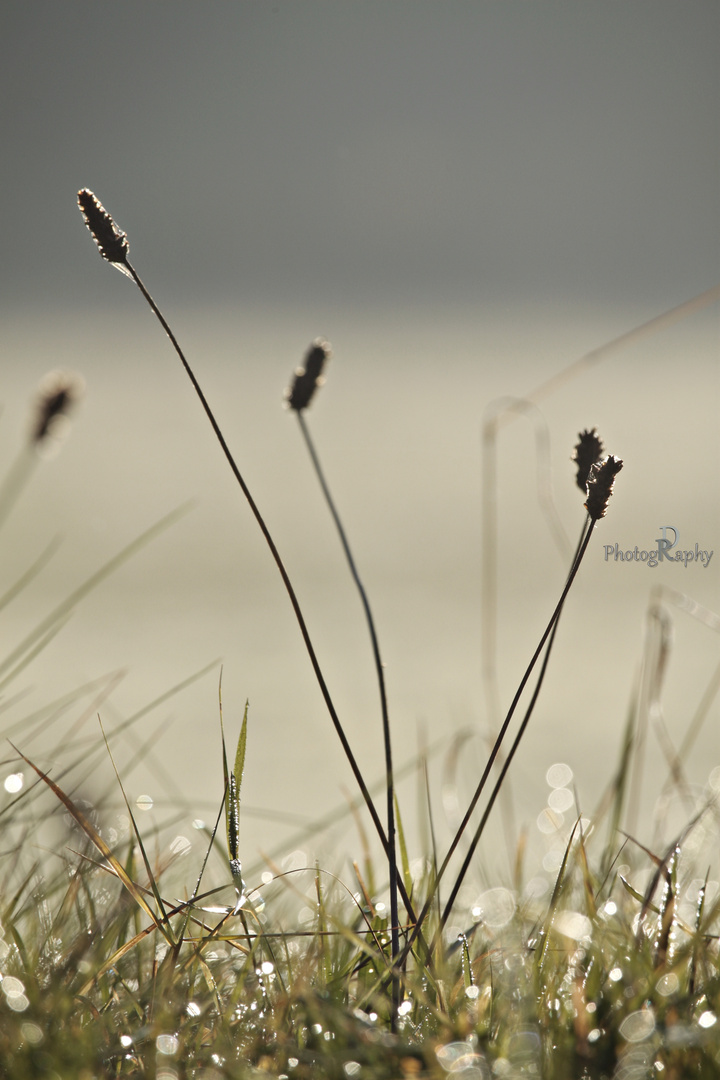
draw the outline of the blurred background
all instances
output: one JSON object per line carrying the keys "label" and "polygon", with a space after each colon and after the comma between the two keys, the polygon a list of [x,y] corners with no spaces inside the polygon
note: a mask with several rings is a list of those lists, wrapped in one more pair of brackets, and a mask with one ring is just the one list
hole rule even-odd
{"label": "blurred background", "polygon": [[[559,595],[585,514],[569,457],[580,429],[597,425],[609,451],[625,460],[607,518],[599,524],[563,617],[543,694],[511,773],[512,815],[491,821],[485,859],[508,875],[508,836],[526,826],[533,841],[530,865],[552,871],[578,808],[589,815],[613,773],[642,657],[662,626],[673,636],[660,703],[647,708],[647,753],[633,828],[649,844],[670,746],[679,747],[705,700],[701,729],[687,759],[683,819],[703,785],[720,783],[719,711],[711,689],[719,658],[718,374],[720,9],[712,2],[546,3],[306,2],[37,2],[4,4],[0,37],[2,121],[0,450],[5,475],[28,475],[3,527],[0,593],[5,594],[57,536],[61,541],[46,565],[0,612],[6,657],[68,595],[157,520],[192,499],[190,510],[85,597],[58,634],[3,686],[2,732],[53,774],[79,758],[67,786],[117,799],[109,760],[93,755],[100,713],[113,742],[129,796],[153,798],[149,817],[194,841],[192,819],[214,820],[222,790],[217,698],[221,659],[226,733],[234,744],[246,698],[251,703],[243,827],[246,867],[259,866],[259,852],[361,851],[354,824],[341,811],[355,790],[274,565],[173,351],[133,285],[100,259],[75,203],[78,187],[91,187],[129,237],[131,259],[180,339],[288,566],[336,706],[369,783],[383,780],[379,699],[363,615],[293,416],[282,409],[284,388],[315,336],[330,340],[334,358],[307,418],[370,597],[386,671],[396,766],[407,769],[400,791],[414,858],[425,850],[422,783],[412,765],[428,750],[437,833],[442,839],[475,785],[497,720],[482,672],[485,625],[495,625],[498,709],[506,708]],[[79,372],[86,392],[60,453],[30,466],[25,449],[36,385],[53,368]],[[529,415],[501,427],[497,444],[497,544],[483,530],[483,423],[501,398],[525,398],[564,371]],[[665,525],[678,530],[680,548],[716,550],[708,567],[605,562],[604,544],[649,550]],[[538,497],[536,431],[549,440],[542,476],[551,483],[566,550],[551,531]],[[577,360],[704,293],[703,301],[573,368]],[[563,791],[548,827],[549,767],[560,762]],[[494,552],[498,615],[493,619],[482,565]],[[335,830],[307,842],[302,830],[326,814]],[[5,776],[23,771],[7,742],[0,755]],[[662,615],[646,616],[657,586],[664,587]]]}

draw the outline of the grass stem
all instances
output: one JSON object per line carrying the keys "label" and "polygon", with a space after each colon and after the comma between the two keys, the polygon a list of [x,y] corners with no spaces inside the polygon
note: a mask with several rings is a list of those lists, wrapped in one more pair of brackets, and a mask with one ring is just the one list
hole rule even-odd
{"label": "grass stem", "polygon": [[[320,485],[335,525],[354,582],[360,595],[370,636],[377,677],[381,706],[386,772],[388,857],[390,888],[391,949],[394,962],[399,952],[399,935],[396,833],[394,807],[394,781],[389,717],[384,672],[375,625],[367,595],[350,548],[346,533],[328,485],[313,441],[306,422],[303,409],[295,409],[298,422]],[[393,979],[393,1020],[396,1016],[399,1003],[399,980]]]}
{"label": "grass stem", "polygon": [[[545,630],[521,680],[467,810],[436,876],[433,887],[428,896],[418,917],[416,926],[405,948],[408,951],[413,942],[414,935],[420,930],[433,902],[435,892],[446,871],[452,857],[460,841],[485,786],[518,703],[542,650],[558,619],[566,598],[583,558],[595,525],[595,520],[588,517],[586,528],[576,557],[572,565],[562,593]],[[457,891],[446,902],[445,912],[449,913]],[[444,912],[443,919],[447,918]],[[505,769],[501,775],[505,775]]]}
{"label": "grass stem", "polygon": [[333,724],[383,846],[388,852],[388,842],[385,831],[336,711],[321,669],[295,592],[281,557],[262,515],[238,467],[203,391],[172,330],[133,266],[127,259],[124,265],[169,338],[191,382],[232,471],[245,497],[273,557],[292,605],[313,669]]}

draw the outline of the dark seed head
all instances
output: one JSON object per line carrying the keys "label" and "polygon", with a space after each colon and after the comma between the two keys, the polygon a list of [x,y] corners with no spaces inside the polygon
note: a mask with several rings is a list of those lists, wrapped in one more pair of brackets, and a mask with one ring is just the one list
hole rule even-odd
{"label": "dark seed head", "polygon": [[122,266],[127,264],[129,245],[126,233],[119,229],[111,216],[102,205],[92,191],[88,189],[82,189],[77,193],[78,204],[83,214],[86,224],[94,239],[103,258],[113,264]]}
{"label": "dark seed head", "polygon": [[82,395],[84,388],[83,380],[79,376],[60,372],[51,372],[42,381],[36,401],[35,415],[30,434],[31,443],[38,448],[52,436],[57,437],[67,423],[68,415]]}
{"label": "dark seed head", "polygon": [[623,466],[623,461],[610,455],[601,462],[593,464],[589,476],[587,486],[588,497],[585,506],[591,518],[596,521],[605,516],[609,499],[613,491],[614,479]]}
{"label": "dark seed head", "polygon": [[570,459],[576,462],[577,470],[576,482],[582,492],[587,495],[587,482],[592,466],[602,460],[603,454],[603,444],[595,427],[579,433],[579,440],[575,447]]}
{"label": "dark seed head", "polygon": [[292,385],[286,390],[285,395],[289,408],[300,411],[308,407],[317,387],[323,384],[322,372],[327,361],[331,355],[331,348],[328,342],[317,338],[310,347],[304,359],[303,365],[296,370]]}

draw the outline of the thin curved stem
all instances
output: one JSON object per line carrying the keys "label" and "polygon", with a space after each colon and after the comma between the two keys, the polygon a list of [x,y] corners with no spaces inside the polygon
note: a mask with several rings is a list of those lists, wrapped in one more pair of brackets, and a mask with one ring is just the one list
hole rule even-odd
{"label": "thin curved stem", "polygon": [[[510,749],[504,761],[485,810],[474,835],[463,863],[444,908],[440,922],[440,931],[446,925],[455,900],[473,857],[508,770],[534,710],[545,676],[559,623],[562,607],[560,607],[555,617],[536,685],[522,722]],[[573,567],[578,558],[585,536],[584,526],[573,559]]]}
{"label": "thin curved stem", "polygon": [[405,952],[409,951],[416,935],[420,931],[434,899],[434,895],[456,849],[484,788],[517,705],[542,650],[555,625],[583,558],[596,522],[588,517],[588,521],[578,553],[573,563],[561,595],[547,626],[521,680],[489,757],[482,775],[461,824],[458,828],[433,884],[433,888],[427,898],[419,915],[414,931],[405,947]]}
{"label": "thin curved stem", "polygon": [[164,329],[181,361],[208,418],[218,441],[272,554],[293,608],[314,672],[334,726],[386,853],[389,849],[384,829],[354,755],[351,749],[336,711],[323,675],[295,592],[280,555],[264,520],[235,461],[203,392],[172,330],[132,265],[127,261],[125,266]]}
{"label": "thin curved stem", "polygon": [[[301,431],[327,504],[336,527],[349,568],[361,599],[371,640],[380,696],[385,754],[386,772],[388,855],[390,886],[390,912],[392,957],[394,961],[399,952],[399,943],[396,835],[394,805],[394,783],[390,729],[384,671],[374,621],[366,591],[361,580],[349,544],[345,530],[331,494],[302,410],[297,408],[296,413]],[[393,980],[394,996],[397,996],[398,982]],[[398,1000],[393,1011],[394,1022]]]}

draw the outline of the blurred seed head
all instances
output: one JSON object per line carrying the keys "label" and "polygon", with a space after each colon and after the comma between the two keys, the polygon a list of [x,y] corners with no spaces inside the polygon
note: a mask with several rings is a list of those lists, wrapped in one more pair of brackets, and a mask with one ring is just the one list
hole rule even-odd
{"label": "blurred seed head", "polygon": [[587,485],[588,496],[585,506],[591,518],[596,521],[605,516],[609,499],[613,492],[614,479],[623,466],[623,461],[610,455],[601,462],[592,465]]}
{"label": "blurred seed head", "polygon": [[129,245],[126,233],[119,229],[111,216],[102,205],[91,190],[84,188],[78,192],[77,200],[87,226],[96,243],[102,257],[120,268],[128,264]]}
{"label": "blurred seed head", "polygon": [[297,368],[292,385],[285,392],[285,397],[289,408],[298,411],[307,408],[317,388],[325,382],[322,373],[325,365],[331,354],[331,347],[328,342],[318,338],[311,345],[307,352],[303,362],[303,366]]}
{"label": "blurred seed head", "polygon": [[60,443],[66,435],[70,427],[69,415],[82,397],[84,393],[85,385],[83,379],[77,374],[55,371],[51,371],[41,381],[34,403],[34,416],[30,434],[31,445],[43,456],[51,456],[58,448]]}
{"label": "blurred seed head", "polygon": [[576,482],[583,494],[587,494],[587,484],[592,466],[602,460],[604,447],[595,427],[579,433],[579,440],[575,447],[570,459],[576,462],[577,469]]}

